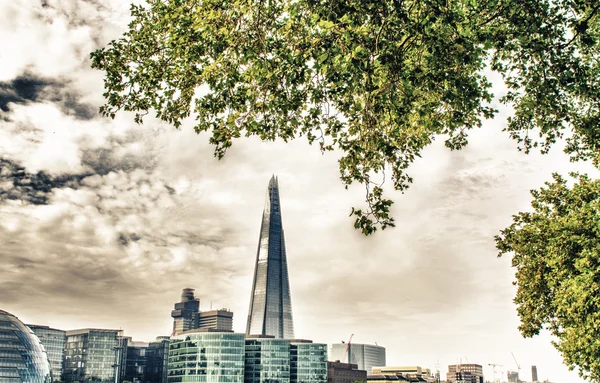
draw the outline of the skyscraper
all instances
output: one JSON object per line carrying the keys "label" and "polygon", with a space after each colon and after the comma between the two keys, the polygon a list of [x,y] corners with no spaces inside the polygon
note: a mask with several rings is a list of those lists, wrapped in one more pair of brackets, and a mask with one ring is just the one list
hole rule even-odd
{"label": "skyscraper", "polygon": [[248,317],[246,335],[270,335],[278,338],[293,339],[294,334],[285,244],[281,215],[278,181],[274,175],[269,182],[262,219],[256,261],[253,285]]}
{"label": "skyscraper", "polygon": [[188,288],[182,289],[181,302],[174,304],[174,310],[172,310],[171,315],[174,320],[173,327],[173,335],[178,335],[185,331],[198,328],[199,316],[199,307],[200,303],[199,299],[194,297],[194,289]]}
{"label": "skyscraper", "polygon": [[341,343],[337,344],[332,344],[330,358],[331,361],[339,361],[356,364],[359,370],[364,370],[371,376],[373,367],[382,367],[386,366],[386,351],[384,347],[376,345],[362,344],[353,343],[349,344],[345,343]]}
{"label": "skyscraper", "polygon": [[538,382],[537,366],[533,366],[531,367],[532,373],[532,382]]}

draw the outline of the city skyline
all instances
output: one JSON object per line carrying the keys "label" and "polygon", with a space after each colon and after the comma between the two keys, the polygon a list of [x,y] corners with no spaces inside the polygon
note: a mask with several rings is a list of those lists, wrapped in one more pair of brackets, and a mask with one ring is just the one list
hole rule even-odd
{"label": "city skyline", "polygon": [[[350,206],[363,206],[364,189],[358,184],[345,191],[339,180],[337,153],[322,154],[301,139],[287,143],[264,143],[255,138],[236,141],[221,162],[214,159],[207,135],[196,135],[188,122],[179,130],[148,117],[143,126],[135,126],[132,114],[119,114],[114,121],[99,117],[96,110],[102,102],[102,73],[89,69],[89,52],[121,34],[128,22],[129,2],[119,1],[50,0],[34,4],[24,0],[0,4],[0,244],[0,291],[0,308],[19,317],[22,321],[67,330],[82,328],[121,328],[135,340],[150,341],[173,330],[170,313],[183,288],[194,287],[204,310],[212,299],[215,307],[229,307],[235,314],[233,331],[244,333],[259,229],[257,219],[263,207],[264,183],[274,172],[285,185],[286,245],[293,258],[289,260],[296,336],[330,344],[345,341],[354,333],[354,342],[385,345],[389,365],[419,365],[432,368],[439,361],[442,373],[461,359],[483,364],[485,377],[492,375],[488,362],[515,369],[511,350],[521,365],[523,378],[529,379],[531,365],[537,365],[539,379],[562,383],[582,382],[575,372],[568,372],[547,334],[525,340],[519,335],[509,256],[497,259],[492,237],[510,223],[511,215],[530,206],[529,189],[539,188],[554,170],[563,174],[583,166],[570,163],[557,147],[548,156],[520,154],[502,129],[502,118],[470,133],[470,146],[452,153],[439,140],[408,170],[415,183],[403,194],[386,189],[386,195],[396,201],[392,208],[398,226],[366,238],[352,228]],[[500,106],[502,117],[508,112]]]}

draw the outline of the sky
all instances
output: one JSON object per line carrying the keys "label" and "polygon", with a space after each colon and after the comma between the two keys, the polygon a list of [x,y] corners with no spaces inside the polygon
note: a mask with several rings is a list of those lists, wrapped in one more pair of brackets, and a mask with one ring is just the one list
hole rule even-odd
{"label": "sky", "polygon": [[322,154],[302,139],[287,143],[240,139],[219,162],[205,135],[196,135],[189,121],[180,130],[152,118],[137,126],[131,114],[121,113],[113,121],[97,115],[103,100],[103,73],[90,68],[89,53],[123,34],[129,19],[129,4],[122,0],[16,0],[0,3],[0,265],[0,307],[28,323],[70,329],[89,327],[120,328],[135,340],[148,341],[172,331],[170,311],[185,287],[195,288],[203,309],[227,307],[234,312],[234,331],[245,330],[261,216],[270,175],[278,175],[285,233],[296,336],[330,344],[347,340],[354,334],[353,342],[386,346],[388,365],[419,365],[446,372],[446,365],[462,362],[483,364],[487,380],[494,379],[490,363],[516,369],[511,351],[521,365],[521,379],[530,380],[531,365],[537,365],[539,378],[564,383],[583,381],[565,367],[548,334],[524,340],[517,330],[519,322],[513,302],[515,291],[509,257],[497,258],[493,236],[511,223],[511,214],[530,208],[530,190],[551,179],[552,171],[589,170],[585,165],[572,165],[558,147],[548,155],[520,153],[502,129],[509,111],[501,108],[500,116],[471,134],[469,147],[452,153],[438,139],[409,170],[415,184],[404,194],[387,189],[387,196],[395,200],[392,211],[398,226],[366,238],[352,228],[351,206],[362,206],[364,194],[360,185],[345,190],[339,179],[337,164],[339,153]]}

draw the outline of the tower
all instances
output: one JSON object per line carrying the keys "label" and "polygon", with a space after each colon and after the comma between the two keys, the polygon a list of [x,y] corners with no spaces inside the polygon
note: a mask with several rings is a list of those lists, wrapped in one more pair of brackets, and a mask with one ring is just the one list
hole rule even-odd
{"label": "tower", "polygon": [[199,316],[199,307],[200,303],[199,299],[194,297],[194,289],[188,288],[182,289],[181,302],[175,304],[174,309],[171,314],[174,320],[173,327],[173,331],[172,335],[178,335],[185,331],[198,328]]}
{"label": "tower", "polygon": [[538,377],[537,368],[536,366],[532,366],[531,368],[532,372],[532,382],[538,382]]}
{"label": "tower", "polygon": [[294,335],[288,273],[283,226],[281,216],[278,181],[274,175],[269,182],[267,190],[265,205],[263,212],[255,268],[253,285],[248,317],[246,335],[270,335],[276,338],[293,339]]}

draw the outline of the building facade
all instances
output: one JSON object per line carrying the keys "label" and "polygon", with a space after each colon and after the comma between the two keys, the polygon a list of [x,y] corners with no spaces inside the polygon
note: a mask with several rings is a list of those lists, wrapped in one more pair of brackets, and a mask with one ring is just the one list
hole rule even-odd
{"label": "building facade", "polygon": [[460,364],[456,365],[449,365],[446,380],[449,383],[484,383],[483,368],[481,365],[475,364]]}
{"label": "building facade", "polygon": [[125,361],[123,364],[124,368],[122,369],[124,373],[123,380],[129,382],[135,383],[148,382],[147,373],[147,352],[149,344],[145,342],[133,341],[129,340],[126,346]]}
{"label": "building facade", "polygon": [[50,383],[52,379],[49,359],[44,347],[35,333],[15,316],[5,311],[0,310],[0,382],[5,383]]}
{"label": "building facade", "polygon": [[538,382],[538,377],[537,368],[536,366],[532,366],[531,368],[532,374],[532,382]]}
{"label": "building facade", "polygon": [[233,313],[226,309],[220,309],[218,310],[203,311],[199,312],[198,328],[201,329],[207,328],[225,331],[233,331]]}
{"label": "building facade", "polygon": [[43,345],[47,354],[50,363],[53,382],[61,381],[62,379],[63,362],[66,339],[66,331],[52,328],[48,326],[32,325],[27,326],[36,334]]}
{"label": "building facade", "polygon": [[245,348],[245,362],[244,383],[290,383],[291,372],[290,357],[290,340],[270,338],[256,338],[254,339],[246,339]]}
{"label": "building facade", "polygon": [[64,362],[63,381],[67,383],[80,382],[117,383],[121,378],[123,374],[123,362],[124,358],[123,335],[122,330],[100,329],[87,329],[66,331],[65,357]]}
{"label": "building facade", "polygon": [[356,364],[344,363],[337,361],[333,362],[327,362],[327,383],[346,383],[365,382],[367,379],[367,372],[364,370],[360,370]]}
{"label": "building facade", "polygon": [[188,383],[195,382],[218,383],[244,383],[245,334],[227,332],[214,332],[203,328],[203,330],[192,330],[171,338],[169,343],[168,362],[168,383]]}
{"label": "building facade", "polygon": [[175,303],[174,308],[171,313],[173,320],[173,330],[172,335],[175,336],[187,331],[198,328],[199,322],[199,314],[200,300],[194,296],[194,289],[188,288],[182,289],[181,302]]}
{"label": "building facade", "polygon": [[283,226],[282,222],[278,182],[277,178],[273,176],[268,184],[265,206],[263,212],[254,274],[253,285],[246,330],[247,335],[268,335],[284,339],[294,339],[294,332],[286,252]]}
{"label": "building facade", "polygon": [[162,336],[164,337],[157,337],[155,341],[149,343],[146,353],[147,364],[146,365],[146,378],[149,383],[167,383],[168,356],[169,348],[169,337]]}
{"label": "building facade", "polygon": [[330,359],[331,360],[346,362],[357,365],[359,370],[364,370],[370,375],[373,367],[382,367],[386,365],[386,352],[384,347],[376,345],[349,343],[351,344],[342,343],[337,344],[332,344]]}
{"label": "building facade", "polygon": [[304,340],[290,340],[290,379],[292,383],[325,383],[327,380],[327,355],[327,345]]}

